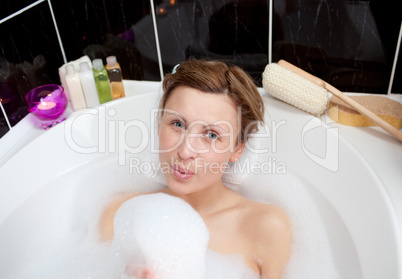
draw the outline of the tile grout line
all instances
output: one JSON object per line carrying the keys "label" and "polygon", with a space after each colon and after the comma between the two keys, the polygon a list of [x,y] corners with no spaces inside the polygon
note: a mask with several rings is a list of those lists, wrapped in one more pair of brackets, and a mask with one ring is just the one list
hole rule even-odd
{"label": "tile grout line", "polygon": [[161,54],[159,40],[159,36],[156,21],[155,9],[154,5],[153,0],[150,0],[151,8],[151,12],[154,30],[155,39],[157,54],[159,68],[161,80],[163,80],[164,75],[163,70]]}
{"label": "tile grout line", "polygon": [[273,18],[273,0],[269,0],[269,7],[268,24],[269,24],[268,29],[269,34],[268,35],[268,64],[271,64],[272,62],[272,33],[273,29],[272,25],[273,21],[272,16]]}
{"label": "tile grout line", "polygon": [[39,4],[47,0],[39,0],[29,5],[24,8],[23,8],[16,12],[0,20],[0,24],[5,22],[22,13]]}
{"label": "tile grout line", "polygon": [[2,104],[2,100],[0,98],[0,107],[2,112],[4,116],[8,126],[11,131],[12,127],[9,121],[8,116],[6,113],[4,108]]}
{"label": "tile grout line", "polygon": [[57,24],[53,11],[52,7],[51,2],[50,0],[47,0],[51,14],[53,22],[55,29],[59,44],[60,48],[63,58],[64,63],[65,63],[66,65],[67,61],[65,53],[64,48],[60,35]]}
{"label": "tile grout line", "polygon": [[388,89],[387,94],[389,95],[391,94],[393,82],[395,74],[397,62],[398,59],[401,42],[402,36],[402,21],[401,24],[398,39],[395,52],[393,64],[390,77]]}

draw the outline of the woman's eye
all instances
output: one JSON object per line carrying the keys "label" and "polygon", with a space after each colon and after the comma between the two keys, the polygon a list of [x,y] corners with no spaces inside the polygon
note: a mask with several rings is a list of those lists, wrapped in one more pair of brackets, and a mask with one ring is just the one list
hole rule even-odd
{"label": "woman's eye", "polygon": [[217,134],[213,132],[209,132],[209,134],[208,132],[206,136],[210,139],[213,140],[218,139],[218,135]]}
{"label": "woman's eye", "polygon": [[172,124],[176,127],[180,128],[184,128],[184,126],[182,122],[178,121],[174,121]]}

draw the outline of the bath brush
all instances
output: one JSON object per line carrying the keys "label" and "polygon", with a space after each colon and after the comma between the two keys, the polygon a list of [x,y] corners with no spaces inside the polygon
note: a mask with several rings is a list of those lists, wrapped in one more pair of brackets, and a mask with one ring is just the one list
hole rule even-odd
{"label": "bath brush", "polygon": [[[397,129],[402,128],[402,104],[389,98],[381,96],[374,96],[364,95],[362,96],[351,96],[349,97],[371,111],[390,124]],[[328,112],[329,117],[333,120],[344,125],[362,127],[375,126],[375,123],[355,110],[337,97],[333,95],[330,100]]]}
{"label": "bath brush", "polygon": [[357,111],[372,121],[400,141],[402,141],[402,133],[387,122],[340,91],[331,85],[293,65],[286,61],[281,60],[277,63],[272,63],[267,65],[263,73],[263,88],[272,96],[307,112],[317,116],[323,114],[328,107],[329,99],[328,91]]}

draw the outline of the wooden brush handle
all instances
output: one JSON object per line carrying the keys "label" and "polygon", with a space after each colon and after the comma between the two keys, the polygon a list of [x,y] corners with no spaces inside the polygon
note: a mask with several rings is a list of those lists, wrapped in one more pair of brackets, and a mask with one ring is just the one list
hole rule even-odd
{"label": "wooden brush handle", "polygon": [[299,76],[308,80],[316,85],[317,85],[324,88],[325,86],[325,82],[321,79],[307,72],[288,62],[284,60],[280,60],[277,64],[282,67],[298,75]]}
{"label": "wooden brush handle", "polygon": [[400,141],[402,142],[402,132],[398,130],[387,122],[378,116],[355,101],[340,91],[338,89],[327,83],[325,83],[325,88],[334,95],[349,105],[357,111],[366,117],[371,120],[394,137]]}
{"label": "wooden brush handle", "polygon": [[319,86],[323,87],[337,97],[352,107],[357,111],[371,120],[387,132],[397,139],[402,142],[402,132],[398,130],[384,120],[349,97],[333,86],[327,83],[319,78],[312,75],[308,73],[288,62],[284,60],[280,60],[278,63],[280,66],[310,81]]}

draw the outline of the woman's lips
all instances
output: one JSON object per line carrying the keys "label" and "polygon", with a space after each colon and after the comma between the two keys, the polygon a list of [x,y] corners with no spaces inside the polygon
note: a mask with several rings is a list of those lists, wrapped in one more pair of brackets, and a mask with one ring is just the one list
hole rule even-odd
{"label": "woman's lips", "polygon": [[190,170],[182,167],[178,165],[173,165],[171,166],[173,175],[177,178],[181,180],[185,180],[189,179],[194,176],[194,172],[193,172]]}

